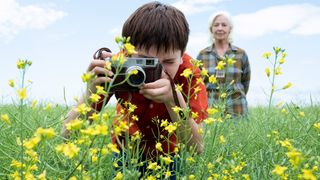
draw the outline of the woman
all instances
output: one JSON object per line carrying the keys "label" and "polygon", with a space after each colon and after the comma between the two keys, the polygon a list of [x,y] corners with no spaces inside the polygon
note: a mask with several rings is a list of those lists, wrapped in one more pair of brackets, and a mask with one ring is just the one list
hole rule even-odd
{"label": "woman", "polygon": [[246,97],[249,88],[250,78],[250,67],[248,57],[244,50],[231,44],[231,40],[230,35],[233,28],[230,16],[226,13],[221,12],[216,14],[211,21],[209,28],[213,42],[211,46],[207,47],[199,52],[198,59],[203,61],[204,66],[208,71],[209,76],[213,77],[218,81],[215,83],[206,81],[206,86],[209,98],[209,105],[214,105],[222,101],[225,106],[225,112],[233,117],[236,117],[246,115],[248,111],[248,107]]}

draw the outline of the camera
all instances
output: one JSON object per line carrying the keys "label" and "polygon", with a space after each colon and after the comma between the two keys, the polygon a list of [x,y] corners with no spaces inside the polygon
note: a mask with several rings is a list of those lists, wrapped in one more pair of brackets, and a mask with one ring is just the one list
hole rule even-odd
{"label": "camera", "polygon": [[[114,63],[111,65],[112,71],[117,75],[114,75],[112,82],[112,86],[109,92],[124,91],[137,91],[139,90],[139,86],[143,85],[145,83],[153,82],[161,78],[162,69],[162,65],[159,62],[157,58],[127,58],[127,60],[121,65]],[[121,68],[118,74],[116,74],[116,70],[121,66]]]}

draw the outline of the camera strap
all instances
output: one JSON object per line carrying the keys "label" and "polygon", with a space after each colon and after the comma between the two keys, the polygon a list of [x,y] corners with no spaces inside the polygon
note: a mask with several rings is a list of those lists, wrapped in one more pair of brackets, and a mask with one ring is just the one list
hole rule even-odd
{"label": "camera strap", "polygon": [[104,47],[99,49],[93,54],[93,59],[97,59],[104,60],[103,56],[102,58],[102,52],[104,51],[112,53],[110,52],[112,51],[108,48]]}

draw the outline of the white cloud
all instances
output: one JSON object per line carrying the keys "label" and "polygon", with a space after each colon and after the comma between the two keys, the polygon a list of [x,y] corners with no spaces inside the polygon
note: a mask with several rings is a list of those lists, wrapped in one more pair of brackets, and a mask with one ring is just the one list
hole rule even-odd
{"label": "white cloud", "polygon": [[292,4],[290,5],[285,5],[269,7],[258,11],[253,13],[243,14],[238,15],[233,17],[234,27],[234,32],[235,36],[246,37],[259,37],[268,34],[278,32],[287,32],[292,34],[303,35],[315,35],[320,34],[320,6],[310,5],[312,4]]}
{"label": "white cloud", "polygon": [[213,9],[214,7],[213,5],[227,0],[180,0],[172,4],[175,7],[182,11],[185,15],[189,15],[204,12]]}
{"label": "white cloud", "polygon": [[0,37],[10,38],[12,37],[21,31],[27,29],[43,29],[59,19],[67,15],[65,12],[56,10],[49,8],[43,8],[37,5],[24,5],[26,6],[21,5],[15,0],[0,0]]}

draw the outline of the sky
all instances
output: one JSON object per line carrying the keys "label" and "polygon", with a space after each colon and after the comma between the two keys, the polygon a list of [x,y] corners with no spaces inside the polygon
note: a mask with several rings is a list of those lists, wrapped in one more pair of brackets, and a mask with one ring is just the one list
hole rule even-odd
{"label": "sky", "polygon": [[[27,59],[33,62],[26,75],[26,79],[33,82],[28,84],[27,95],[30,100],[35,99],[42,102],[65,104],[74,104],[74,97],[80,97],[85,88],[80,76],[85,72],[92,58],[92,54],[100,47],[109,47],[116,53],[118,48],[114,41],[115,37],[121,35],[121,29],[122,25],[131,13],[140,6],[151,1],[141,0],[129,1],[119,0],[115,1],[99,0],[84,1],[74,0],[0,0],[0,104],[13,102],[16,98],[16,90],[8,86],[8,82],[11,78],[17,82],[21,79],[21,75],[16,67],[16,60],[21,59]],[[280,88],[288,82],[292,82],[293,86],[285,91],[277,91],[274,97],[275,103],[280,102],[296,103],[302,105],[307,105],[312,103],[319,102],[320,86],[316,73],[320,65],[320,0],[314,0],[216,0],[167,0],[159,2],[172,5],[183,11],[189,23],[190,35],[186,52],[195,58],[200,50],[210,45],[210,35],[208,29],[209,23],[213,15],[219,11],[228,12],[231,16],[234,27],[232,35],[233,44],[245,50],[248,55],[252,73],[250,86],[247,98],[250,106],[263,105],[268,103],[268,94],[271,86],[264,72],[265,67],[270,67],[270,63],[261,57],[264,52],[272,52],[273,47],[280,47],[285,49],[288,54],[286,62],[282,67],[283,74],[276,77],[276,87]]]}

